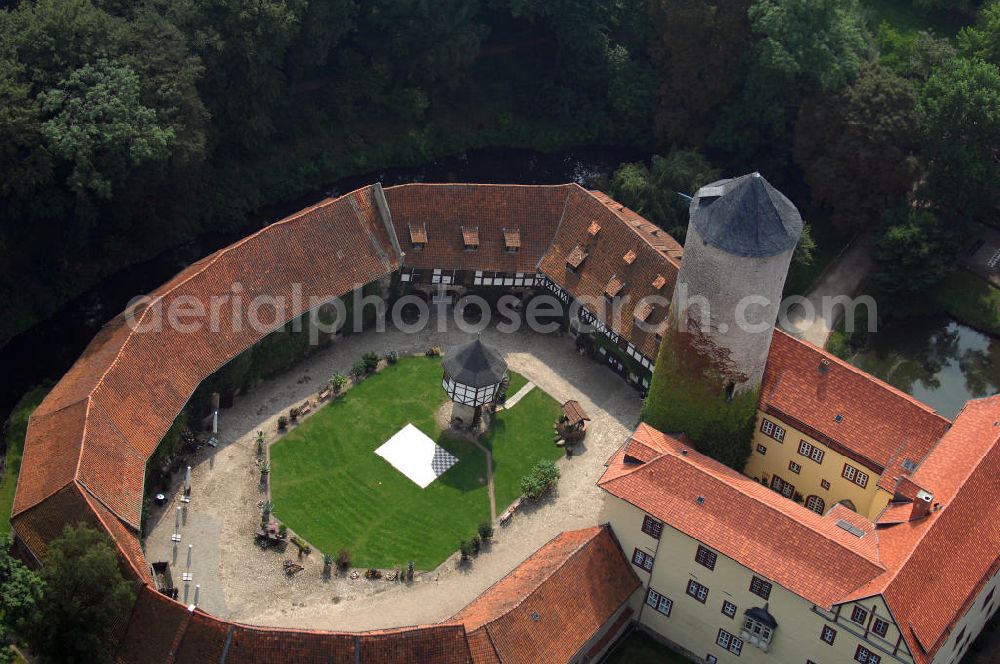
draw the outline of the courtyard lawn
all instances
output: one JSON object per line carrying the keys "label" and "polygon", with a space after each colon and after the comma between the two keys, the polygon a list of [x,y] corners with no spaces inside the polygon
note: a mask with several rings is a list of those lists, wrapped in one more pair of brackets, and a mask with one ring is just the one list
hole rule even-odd
{"label": "courtyard lawn", "polygon": [[646,634],[640,631],[634,631],[619,642],[604,660],[603,664],[690,664],[689,660],[669,649]]}
{"label": "courtyard lawn", "polygon": [[482,437],[481,442],[492,451],[496,506],[499,513],[506,509],[520,494],[520,479],[541,459],[556,460],[564,455],[563,449],[555,446],[553,436],[553,426],[561,414],[560,404],[537,386],[509,410],[501,411],[495,416],[490,432]]}
{"label": "courtyard lawn", "polygon": [[[418,569],[433,569],[458,548],[459,541],[475,535],[477,524],[490,518],[485,455],[472,444],[439,431],[434,414],[447,398],[440,385],[442,372],[439,358],[408,357],[372,376],[308,418],[271,446],[271,484],[276,517],[322,552],[336,556],[341,548],[350,551],[353,567],[390,567],[414,561]],[[408,423],[412,423],[460,460],[423,490],[373,451]],[[523,439],[536,441],[536,448],[550,446],[552,421],[546,414],[545,421],[511,421]],[[497,492],[508,496],[512,488],[497,483]],[[512,417],[516,415],[526,400],[511,410]],[[523,452],[529,445],[525,440],[517,442]]]}

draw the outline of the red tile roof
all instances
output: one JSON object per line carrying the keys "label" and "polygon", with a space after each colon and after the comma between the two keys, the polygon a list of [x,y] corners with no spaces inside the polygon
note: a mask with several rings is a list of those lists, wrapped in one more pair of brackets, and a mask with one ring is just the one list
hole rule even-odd
{"label": "red tile roof", "polygon": [[580,651],[617,612],[641,585],[608,525],[561,533],[487,590],[451,619],[465,624],[479,657],[474,661],[534,664],[567,662]]}
{"label": "red tile roof", "polygon": [[948,638],[950,631],[1000,565],[1000,502],[997,498],[1000,469],[1000,396],[968,402],[951,428],[913,475],[913,481],[933,494],[934,510],[926,517],[913,521],[898,519],[892,512],[903,510],[908,515],[913,506],[909,503],[889,507],[878,521],[882,555],[890,570],[851,597],[861,597],[882,593],[897,621],[903,626],[904,636],[919,662],[929,662]]}
{"label": "red tile roof", "polygon": [[932,409],[906,394],[807,342],[794,338],[779,330],[775,330],[761,390],[760,402],[761,408],[875,470],[884,473],[879,485],[889,491],[895,488],[895,479],[903,474],[903,462],[908,459],[919,464],[948,428],[951,423]]}
{"label": "red tile roof", "polygon": [[[629,286],[629,292],[616,309],[617,315],[609,311],[592,311],[618,334],[627,338],[649,359],[655,359],[659,346],[654,330],[666,319],[667,306],[657,307],[656,316],[649,320],[650,332],[639,329],[635,324],[634,310],[644,298],[655,296],[659,301],[668,295],[652,286],[658,276],[665,276],[664,285],[669,284],[671,291],[679,270],[679,263],[670,254],[671,248],[680,246],[666,234],[637,215],[633,218],[613,209],[602,201],[611,200],[601,194],[574,187],[568,194],[564,213],[550,248],[539,263],[539,270],[571,295],[592,305],[588,307],[595,310],[613,276]],[[573,265],[582,252],[588,257],[575,273],[565,270],[566,264]],[[634,250],[638,258],[631,264],[623,263],[623,253]],[[598,219],[602,230],[596,237],[589,234],[588,229]]]}
{"label": "red tile roof", "polygon": [[[564,208],[567,193],[573,185],[539,186],[416,183],[389,187],[384,190],[398,236],[402,238],[408,225],[427,228],[427,242],[423,249],[413,252],[412,243],[402,242],[406,266],[425,269],[443,268],[448,269],[534,273],[537,262],[548,248]],[[479,228],[479,250],[466,253],[461,228],[471,224]],[[507,253],[503,230],[505,229],[520,229],[521,250]]]}
{"label": "red tile roof", "polygon": [[[817,605],[828,608],[848,594],[885,572],[878,560],[877,538],[872,527],[861,539],[836,526],[836,515],[820,516],[749,478],[695,451],[681,442],[642,423],[629,442],[612,460],[598,486],[678,530]],[[634,455],[650,459],[643,463],[625,463],[625,454]],[[767,523],[766,537],[758,527]]]}

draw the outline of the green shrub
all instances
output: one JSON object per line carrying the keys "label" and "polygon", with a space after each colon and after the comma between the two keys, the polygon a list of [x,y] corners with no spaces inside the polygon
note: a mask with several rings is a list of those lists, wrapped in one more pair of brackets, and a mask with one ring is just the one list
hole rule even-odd
{"label": "green shrub", "polygon": [[342,570],[346,569],[350,567],[351,561],[350,552],[346,549],[341,549],[337,555],[337,566]]}
{"label": "green shrub", "polygon": [[348,381],[347,377],[337,371],[329,380],[329,382],[334,394],[339,394]]}
{"label": "green shrub", "polygon": [[478,555],[481,549],[482,545],[481,540],[478,535],[475,535],[471,538],[470,543],[473,554]]}
{"label": "green shrub", "polygon": [[553,462],[548,460],[540,460],[532,469],[529,474],[521,478],[520,484],[521,490],[524,496],[531,500],[537,500],[550,490],[555,486],[560,476],[560,472]]}
{"label": "green shrub", "polygon": [[471,541],[462,539],[459,544],[460,558],[463,563],[469,560],[473,552],[473,545]]}
{"label": "green shrub", "polygon": [[389,350],[385,355],[385,359],[388,365],[392,365],[397,364],[399,357],[398,352],[393,350]]}
{"label": "green shrub", "polygon": [[365,373],[372,373],[378,368],[379,357],[373,350],[363,353],[361,361],[363,365]]}
{"label": "green shrub", "polygon": [[358,360],[352,367],[350,371],[351,376],[357,379],[363,378],[368,372],[365,364],[363,360]]}
{"label": "green shrub", "polygon": [[494,534],[494,528],[491,521],[482,521],[478,527],[478,534],[481,540],[485,542],[491,540]]}

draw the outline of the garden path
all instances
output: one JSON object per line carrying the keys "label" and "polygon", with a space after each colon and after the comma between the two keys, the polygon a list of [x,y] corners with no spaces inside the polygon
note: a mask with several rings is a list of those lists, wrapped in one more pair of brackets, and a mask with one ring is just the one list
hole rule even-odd
{"label": "garden path", "polygon": [[[446,620],[561,531],[597,525],[603,500],[596,484],[607,458],[622,444],[638,420],[641,401],[637,393],[608,368],[576,353],[571,338],[557,334],[545,335],[526,331],[504,334],[491,327],[482,332],[482,339],[503,354],[509,366],[560,402],[576,398],[593,417],[587,436],[572,458],[558,461],[562,476],[555,496],[521,509],[508,525],[497,529],[493,543],[468,566],[457,565],[457,554],[432,571],[420,573],[412,584],[322,576],[322,558],[316,553],[301,560],[305,570],[291,578],[282,573],[282,559],[295,554],[261,550],[252,543],[264,495],[255,461],[256,430],[264,430],[269,441],[274,438],[278,414],[314,395],[336,370],[346,374],[363,351],[396,349],[400,354],[421,352],[431,346],[453,347],[475,336],[432,323],[424,332],[409,334],[394,330],[352,335],[317,353],[278,378],[265,382],[220,414],[220,447],[204,449],[193,462],[193,499],[189,516],[192,527],[181,528],[185,544],[194,543],[196,553],[192,570],[201,588],[201,608],[223,618],[259,625],[342,630],[369,630]],[[152,508],[145,551],[149,560],[171,560],[171,540],[177,486],[165,508]]]}

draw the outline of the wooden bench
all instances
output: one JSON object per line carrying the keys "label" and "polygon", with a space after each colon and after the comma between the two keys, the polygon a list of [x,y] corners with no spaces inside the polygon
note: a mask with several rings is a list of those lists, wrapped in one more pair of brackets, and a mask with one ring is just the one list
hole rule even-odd
{"label": "wooden bench", "polygon": [[524,497],[522,495],[504,511],[500,516],[498,520],[501,526],[505,526],[512,518],[514,514],[520,507],[524,501]]}
{"label": "wooden bench", "polygon": [[320,401],[324,401],[328,399],[332,394],[332,387],[327,387],[319,391],[317,398]]}
{"label": "wooden bench", "polygon": [[299,417],[303,416],[311,412],[313,405],[311,401],[307,400],[299,406]]}

